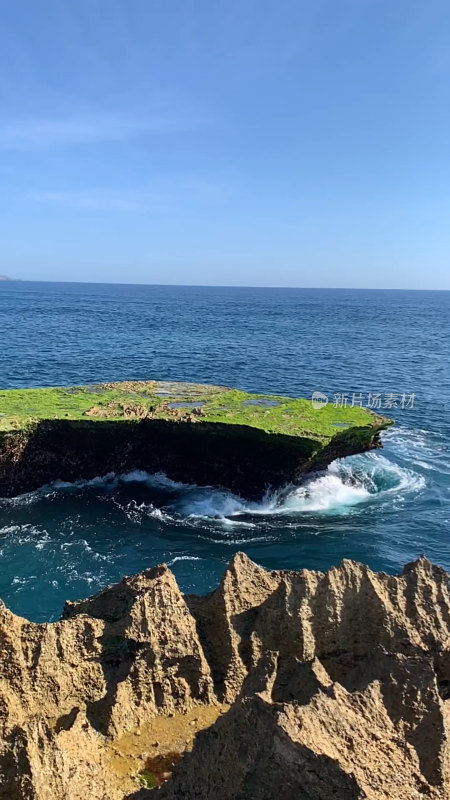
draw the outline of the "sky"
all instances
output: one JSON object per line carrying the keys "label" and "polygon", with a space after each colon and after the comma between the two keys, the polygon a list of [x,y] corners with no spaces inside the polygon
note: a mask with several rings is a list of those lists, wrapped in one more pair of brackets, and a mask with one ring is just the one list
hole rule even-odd
{"label": "sky", "polygon": [[0,37],[0,273],[25,280],[45,280],[220,285],[379,288],[450,289],[450,6],[446,0],[199,0],[16,0],[2,5]]}

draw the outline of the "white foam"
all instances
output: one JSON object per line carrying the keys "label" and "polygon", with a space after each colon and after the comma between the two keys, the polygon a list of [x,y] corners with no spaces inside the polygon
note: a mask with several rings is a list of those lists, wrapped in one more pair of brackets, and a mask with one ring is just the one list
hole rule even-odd
{"label": "white foam", "polygon": [[347,508],[365,502],[370,496],[370,492],[362,485],[354,485],[345,483],[340,475],[330,473],[318,478],[310,483],[292,490],[286,497],[282,505],[275,509],[275,513],[294,513],[325,511]]}
{"label": "white foam", "polygon": [[173,522],[174,520],[172,516],[164,510],[150,503],[146,503],[144,502],[138,503],[134,500],[132,500],[125,505],[124,505],[114,500],[115,505],[127,516],[130,521],[141,524],[144,518],[147,517],[152,518],[165,523]]}
{"label": "white foam", "polygon": [[136,470],[119,475],[119,481],[126,483],[139,482],[148,485],[149,487],[167,489],[179,489],[184,488],[189,485],[187,484],[175,481],[169,478],[163,473],[160,472],[151,474],[142,470]]}
{"label": "white foam", "polygon": [[234,495],[230,492],[218,490],[213,489],[200,489],[197,491],[193,490],[180,499],[177,505],[178,510],[187,516],[193,517],[229,518],[240,513],[245,513],[250,509],[251,505],[244,500]]}
{"label": "white foam", "polygon": [[196,556],[183,555],[181,556],[176,556],[169,561],[167,562],[167,566],[171,566],[175,563],[179,561],[198,561],[202,560],[201,558]]}
{"label": "white foam", "polygon": [[412,463],[422,468],[423,469],[433,471],[437,471],[438,468],[427,462],[420,460],[416,459],[418,460],[413,460]]}
{"label": "white foam", "polygon": [[[113,498],[113,502],[134,522],[139,523],[147,516],[167,524],[183,521],[192,524],[202,520],[215,520],[227,527],[238,526],[245,528],[256,528],[255,517],[290,517],[315,513],[344,513],[348,510],[368,502],[378,502],[381,498],[394,494],[405,494],[422,489],[425,484],[425,477],[419,473],[395,463],[379,453],[370,453],[333,462],[324,473],[310,478],[300,486],[292,486],[266,494],[260,502],[250,502],[228,491],[214,488],[189,485],[172,480],[162,473],[150,474],[144,471],[137,470],[119,475],[112,473],[89,480],[72,483],[58,481],[46,490],[54,492],[89,487],[115,489],[121,484],[141,483],[151,488],[168,492],[167,502],[163,506],[132,500],[123,505],[119,499]],[[428,460],[418,459],[423,469],[433,469]],[[424,445],[425,432],[420,431],[416,433],[418,441]],[[404,444],[405,432],[401,430],[401,439]]]}
{"label": "white foam", "polygon": [[330,465],[324,474],[311,478],[301,486],[293,486],[267,494],[260,503],[249,502],[229,492],[212,489],[191,490],[183,494],[177,503],[177,510],[189,518],[214,519],[222,521],[225,525],[236,524],[248,527],[256,527],[254,522],[239,520],[241,516],[292,516],[311,513],[342,513],[355,506],[371,501],[376,501],[385,496],[394,493],[417,491],[426,484],[423,476],[411,470],[403,468],[379,454],[369,454],[344,460],[337,460]]}
{"label": "white foam", "polygon": [[408,463],[413,463],[424,469],[442,472],[449,475],[450,464],[448,460],[448,442],[446,436],[440,432],[421,429],[409,429],[399,425],[388,431],[383,437],[383,441],[386,445],[388,451],[392,450],[393,454]]}

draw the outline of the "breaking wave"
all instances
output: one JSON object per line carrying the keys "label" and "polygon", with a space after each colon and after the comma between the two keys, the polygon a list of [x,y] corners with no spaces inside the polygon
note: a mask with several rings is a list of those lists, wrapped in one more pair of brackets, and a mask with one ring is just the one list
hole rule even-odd
{"label": "breaking wave", "polygon": [[[364,504],[379,503],[397,495],[403,497],[410,493],[419,491],[426,485],[423,475],[391,461],[377,452],[334,461],[325,472],[310,477],[300,486],[288,486],[268,493],[258,502],[251,502],[226,490],[190,485],[175,481],[160,473],[150,474],[143,471],[133,471],[122,475],[110,474],[89,480],[72,483],[58,481],[35,492],[5,502],[28,504],[38,497],[50,497],[61,492],[102,491],[134,522],[139,523],[147,516],[164,523],[181,522],[194,525],[196,520],[220,521],[229,526],[255,527],[261,518],[301,516],[315,514],[345,514]],[[127,495],[137,486],[147,488],[149,496],[139,500]]]}
{"label": "breaking wave", "polygon": [[416,492],[425,486],[425,478],[411,470],[398,466],[379,454],[370,455],[333,462],[324,473],[310,478],[302,486],[291,486],[269,493],[259,502],[249,502],[231,493],[211,488],[189,487],[182,492],[174,505],[174,510],[189,518],[210,518],[248,525],[256,524],[248,521],[248,517],[293,517],[300,515],[316,513],[339,514],[346,513],[355,506],[371,502],[379,502],[392,495]]}

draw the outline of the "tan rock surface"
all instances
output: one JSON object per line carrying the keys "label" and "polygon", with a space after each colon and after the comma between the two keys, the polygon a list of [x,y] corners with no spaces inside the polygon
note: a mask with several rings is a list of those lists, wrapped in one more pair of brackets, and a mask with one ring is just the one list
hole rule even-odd
{"label": "tan rock surface", "polygon": [[155,790],[139,788],[138,774],[145,768],[146,759],[171,750],[188,750],[157,795],[163,798],[198,798],[216,800],[324,800],[333,799],[410,800],[426,797],[442,800],[450,799],[450,608],[449,575],[423,558],[405,568],[400,577],[373,573],[365,566],[347,561],[327,572],[267,572],[239,553],[230,563],[217,590],[205,597],[182,595],[172,573],[163,565],[134,576],[84,601],[67,604],[60,623],[33,624],[0,607],[0,798],[7,800],[86,800],[117,800],[150,797]]}

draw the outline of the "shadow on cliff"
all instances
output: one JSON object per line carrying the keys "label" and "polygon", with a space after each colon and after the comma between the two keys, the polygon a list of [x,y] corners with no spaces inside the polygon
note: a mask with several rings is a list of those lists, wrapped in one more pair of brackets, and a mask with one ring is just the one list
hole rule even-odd
{"label": "shadow on cliff", "polygon": [[32,776],[30,763],[27,754],[27,739],[25,731],[18,725],[4,738],[4,744],[8,746],[0,757],[0,800],[23,800],[24,796],[24,788],[27,784],[31,787]]}
{"label": "shadow on cliff", "polygon": [[121,624],[106,624],[103,635],[99,640],[102,646],[102,652],[99,662],[102,668],[105,682],[105,693],[103,697],[96,701],[86,704],[86,717],[94,728],[103,735],[107,735],[110,731],[112,714],[117,701],[117,692],[119,684],[127,680],[134,665],[139,651],[144,647],[143,643],[137,642],[124,634],[127,629],[127,620],[121,620]]}
{"label": "shadow on cliff", "polygon": [[143,441],[147,429],[141,424],[128,421],[50,420],[41,420],[21,430],[7,432],[0,444],[0,496],[13,496],[36,489],[60,479],[69,482],[101,476],[114,471],[124,471],[135,468],[139,468],[143,459]]}
{"label": "shadow on cliff", "polygon": [[[192,752],[186,754],[176,767],[171,777],[159,788],[158,797],[162,800],[197,800],[275,800],[336,800],[361,800],[361,789],[354,776],[345,772],[334,759],[324,755],[319,755],[307,747],[291,740],[282,730],[268,731],[264,744],[260,748],[255,741],[255,734],[250,727],[244,729],[239,737],[236,731],[227,731],[226,718],[222,718],[220,722],[197,735]],[[123,800],[151,800],[155,795],[153,790],[142,788],[126,796]],[[229,737],[233,737],[237,747],[228,746]]]}
{"label": "shadow on cliff", "polygon": [[9,497],[31,491],[59,479],[66,481],[87,480],[112,472],[121,473],[137,469],[149,472],[165,472],[171,479],[192,484],[222,486],[246,497],[260,500],[269,485],[279,486],[296,480],[303,466],[309,463],[317,449],[317,442],[310,438],[269,432],[246,425],[154,419],[95,420],[89,419],[72,420],[56,419],[39,421],[25,428],[0,434],[0,495]]}
{"label": "shadow on cliff", "polygon": [[[314,669],[314,661],[318,662],[331,682],[338,682],[350,693],[366,691],[371,684],[379,683],[386,712],[396,728],[403,725],[405,739],[416,752],[422,773],[430,784],[438,786],[443,782],[442,742],[446,736],[441,697],[446,698],[450,681],[450,660],[433,651],[431,638],[429,654],[407,642],[402,626],[388,625],[385,605],[369,580],[363,579],[357,597],[353,586],[346,586],[341,605],[348,612],[335,627],[330,627],[323,618],[323,608],[330,612],[333,589],[328,576],[311,604],[311,638],[306,639],[300,618],[293,614],[282,629],[276,622],[280,608],[288,608],[293,598],[289,596],[284,582],[259,606],[232,617],[233,626],[238,635],[238,651],[247,671],[241,690],[242,697],[266,690],[271,677],[270,695],[273,702],[308,704],[317,691],[327,692],[327,687],[322,684]],[[405,601],[412,619],[418,614],[414,594],[415,586],[413,582],[405,587]],[[256,665],[253,660],[252,637],[256,635],[263,642],[262,655]],[[299,597],[294,600],[294,607],[300,607]],[[305,656],[309,649],[309,661]]]}
{"label": "shadow on cliff", "polygon": [[117,701],[117,687],[128,679],[138,657],[142,657],[142,650],[146,650],[145,657],[147,661],[154,659],[154,655],[145,643],[131,638],[128,633],[133,623],[131,613],[135,599],[135,593],[123,582],[118,591],[116,586],[111,587],[97,596],[75,604],[66,604],[62,618],[65,619],[85,613],[104,622],[102,636],[97,640],[101,647],[100,653],[95,656],[103,672],[105,691],[101,698],[86,704],[86,717],[95,730],[105,735],[110,732],[112,713]]}

